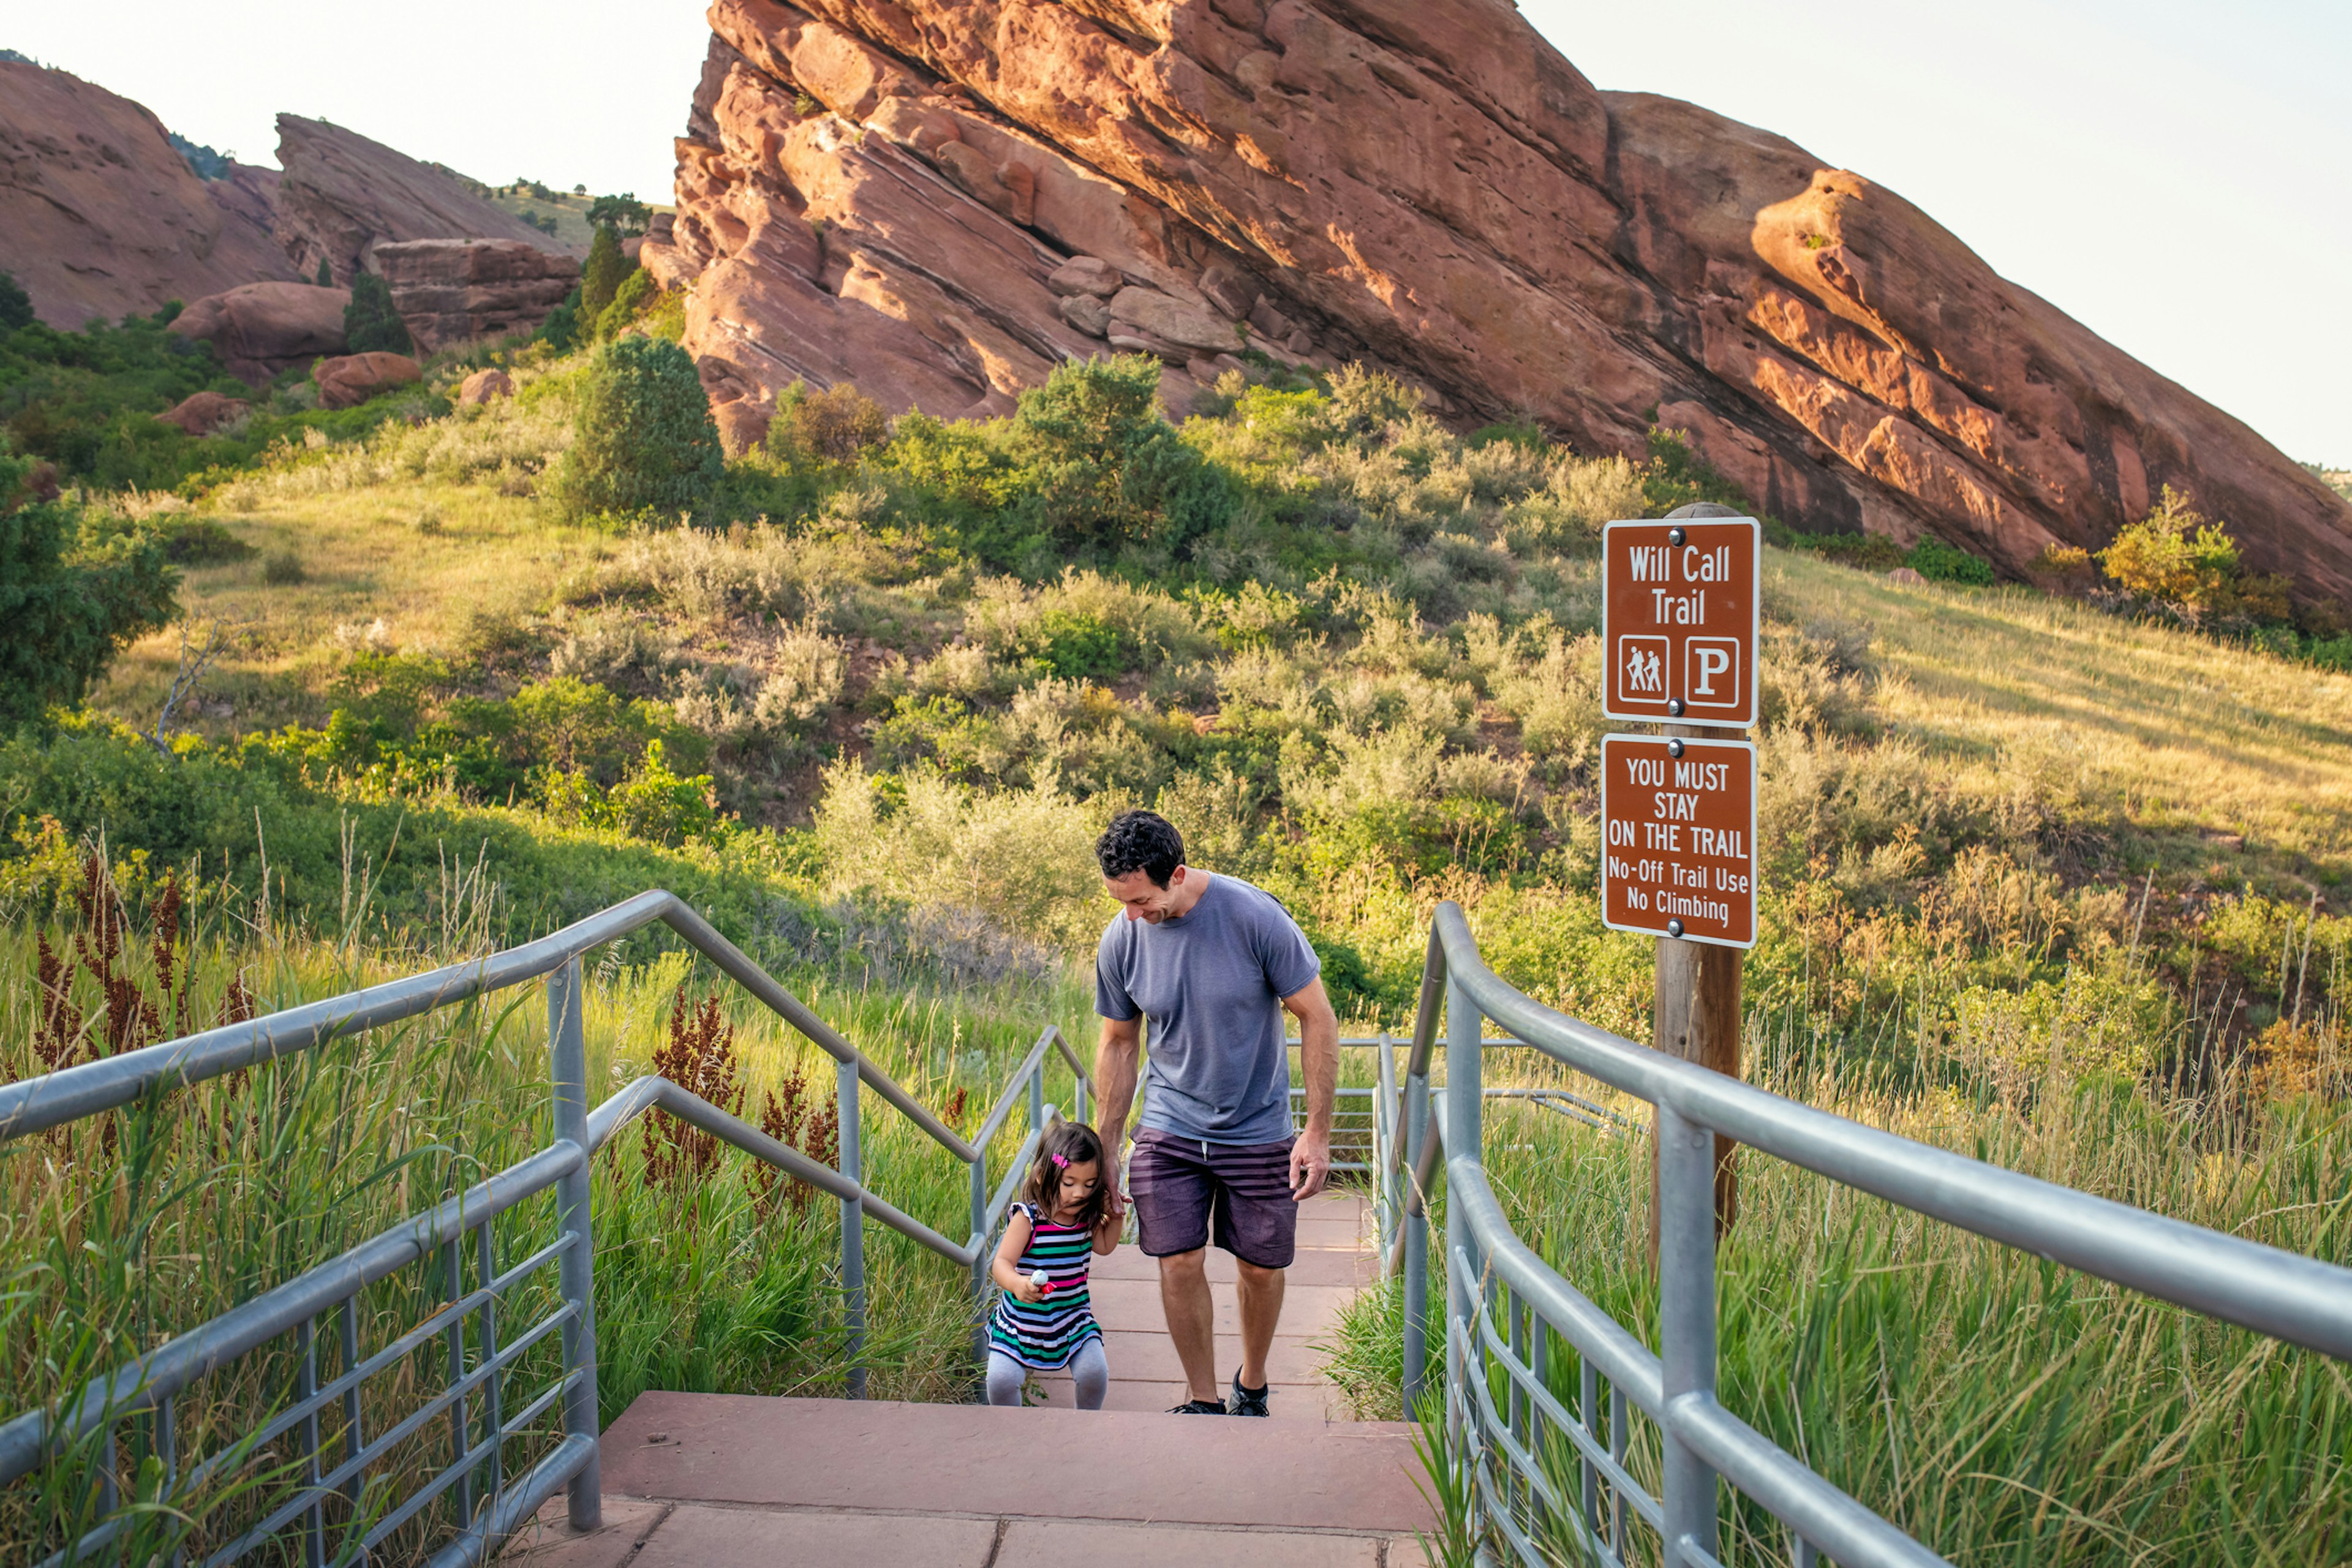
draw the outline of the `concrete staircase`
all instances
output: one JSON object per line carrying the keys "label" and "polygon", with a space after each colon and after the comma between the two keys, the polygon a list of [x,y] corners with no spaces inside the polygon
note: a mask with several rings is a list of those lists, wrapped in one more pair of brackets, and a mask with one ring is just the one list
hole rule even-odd
{"label": "concrete staircase", "polygon": [[[1360,1198],[1333,1194],[1308,1205],[1271,1365],[1273,1420],[1169,1416],[1184,1390],[1159,1310],[1155,1265],[1130,1246],[1097,1263],[1094,1293],[1113,1379],[1103,1412],[1073,1410],[1067,1378],[1043,1377],[1044,1403],[1025,1409],[646,1393],[604,1434],[604,1529],[585,1537],[569,1534],[560,1497],[500,1561],[537,1568],[762,1568],[844,1563],[886,1568],[1028,1568],[1093,1559],[1136,1568],[1242,1563],[1263,1568],[1417,1568],[1425,1562],[1414,1535],[1432,1527],[1408,1426],[1347,1421],[1311,1342],[1330,1336],[1340,1307],[1374,1272],[1370,1215]],[[1223,1376],[1236,1364],[1231,1258],[1211,1252]]]}

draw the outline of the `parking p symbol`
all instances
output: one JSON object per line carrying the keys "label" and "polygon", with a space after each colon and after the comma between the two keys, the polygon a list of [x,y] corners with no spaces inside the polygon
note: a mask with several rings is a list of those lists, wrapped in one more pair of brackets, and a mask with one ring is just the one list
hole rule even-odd
{"label": "parking p symbol", "polygon": [[1685,647],[1685,701],[1692,708],[1734,709],[1740,705],[1741,697],[1738,639],[1706,637],[1690,639]]}

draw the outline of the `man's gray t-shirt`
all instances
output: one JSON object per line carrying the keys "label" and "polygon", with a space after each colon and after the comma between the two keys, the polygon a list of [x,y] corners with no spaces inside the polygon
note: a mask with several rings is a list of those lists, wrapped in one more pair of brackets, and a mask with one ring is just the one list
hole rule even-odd
{"label": "man's gray t-shirt", "polygon": [[1290,1136],[1289,1072],[1282,998],[1295,994],[1318,976],[1320,962],[1297,925],[1274,896],[1230,876],[1214,875],[1190,913],[1155,924],[1115,915],[1098,944],[1097,1012],[1112,1020],[1150,1018],[1143,1125],[1190,1139],[1235,1145],[1271,1144]]}

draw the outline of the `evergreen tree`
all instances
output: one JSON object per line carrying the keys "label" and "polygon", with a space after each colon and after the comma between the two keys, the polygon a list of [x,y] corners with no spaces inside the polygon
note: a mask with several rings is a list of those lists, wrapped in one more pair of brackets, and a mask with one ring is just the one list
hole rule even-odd
{"label": "evergreen tree", "polygon": [[331,287],[333,283],[331,269],[329,260],[322,256],[318,268],[315,281],[318,287]]}
{"label": "evergreen tree", "polygon": [[351,300],[344,315],[347,353],[354,353],[377,351],[405,354],[411,353],[414,345],[402,320],[394,308],[388,285],[381,276],[362,270],[352,280]]}
{"label": "evergreen tree", "polygon": [[572,516],[676,517],[694,510],[723,477],[723,462],[717,429],[693,360],[681,347],[666,340],[635,335],[599,347],[590,361],[575,403],[573,443],[565,456],[558,488],[563,505]]}
{"label": "evergreen tree", "polygon": [[17,282],[11,272],[0,269],[0,329],[12,331],[30,324],[35,320],[35,312],[27,292]]}
{"label": "evergreen tree", "polygon": [[620,235],[610,223],[598,226],[583,267],[581,292],[580,320],[587,323],[594,323],[610,304],[632,267],[620,249]]}
{"label": "evergreen tree", "polygon": [[146,630],[166,624],[176,613],[177,574],[166,563],[160,540],[151,532],[121,533],[101,542],[85,539],[77,512],[58,497],[53,468],[0,452],[0,732],[38,717],[48,705],[77,703],[124,646]]}

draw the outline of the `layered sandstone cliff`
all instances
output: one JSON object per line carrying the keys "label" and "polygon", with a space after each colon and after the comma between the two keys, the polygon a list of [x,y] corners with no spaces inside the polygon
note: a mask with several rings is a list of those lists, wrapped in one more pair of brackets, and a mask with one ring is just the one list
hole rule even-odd
{"label": "layered sandstone cliff", "polygon": [[152,313],[173,298],[186,302],[249,281],[290,279],[294,270],[268,236],[267,172],[238,167],[229,181],[203,182],[167,141],[164,129],[147,109],[63,71],[18,61],[0,61],[0,265],[27,290],[40,321],[77,330],[91,318]]}
{"label": "layered sandstone cliff", "polygon": [[373,270],[376,246],[407,241],[475,238],[510,241],[558,256],[570,256],[569,248],[468,190],[459,176],[329,122],[280,113],[278,154],[283,172],[276,194],[273,224],[278,241],[305,278],[314,277],[323,259],[337,284],[346,286],[360,270]]}
{"label": "layered sandstone cliff", "polygon": [[1640,451],[1653,421],[1686,429],[1699,452],[1784,520],[1815,530],[1942,534],[2020,574],[2053,542],[2099,546],[2170,482],[2233,523],[2253,567],[2291,573],[2310,596],[2352,599],[2352,507],[2240,423],[2141,365],[1990,268],[1906,201],[1780,138],[1665,98],[1600,92],[1499,0],[715,0],[712,47],[679,154],[677,223],[644,250],[658,278],[693,286],[687,339],[731,426],[749,427],[784,384],[854,381],[889,405],[946,415],[995,413],[1063,359],[1120,347],[1160,353],[1173,402],[1245,347],[1287,361],[1366,360],[1416,382],[1456,421],[1533,416],[1586,450]]}

